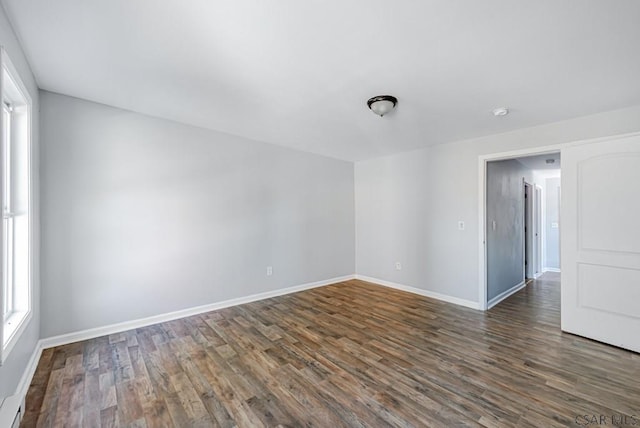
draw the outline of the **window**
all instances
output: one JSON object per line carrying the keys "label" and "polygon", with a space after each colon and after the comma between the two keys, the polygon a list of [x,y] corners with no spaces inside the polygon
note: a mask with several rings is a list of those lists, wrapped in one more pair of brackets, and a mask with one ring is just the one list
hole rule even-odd
{"label": "window", "polygon": [[0,52],[1,71],[0,88],[2,103],[0,170],[0,191],[2,206],[2,226],[0,230],[1,244],[1,281],[2,329],[0,335],[2,344],[0,361],[3,363],[30,319],[32,311],[31,297],[31,211],[30,202],[31,192],[30,151],[31,99],[3,48]]}

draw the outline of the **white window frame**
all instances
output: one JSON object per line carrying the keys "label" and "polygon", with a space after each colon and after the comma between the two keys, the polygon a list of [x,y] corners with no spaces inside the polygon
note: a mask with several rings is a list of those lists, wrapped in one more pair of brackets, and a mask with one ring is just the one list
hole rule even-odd
{"label": "white window frame", "polygon": [[[24,135],[26,147],[27,190],[28,247],[26,285],[26,308],[17,311],[14,305],[15,301],[10,302],[14,310],[5,319],[4,315],[5,303],[8,298],[14,299],[16,296],[5,296],[4,287],[0,287],[0,308],[2,308],[2,328],[0,328],[0,366],[4,363],[26,328],[33,315],[33,265],[32,261],[33,253],[33,209],[32,190],[33,186],[32,155],[32,99],[18,72],[10,60],[4,48],[0,46],[0,101],[4,104],[8,100],[11,105],[11,97],[18,97],[25,104],[20,107],[23,118],[26,122],[26,131]],[[0,197],[6,192],[7,187],[3,172],[0,176]],[[12,90],[17,90],[17,94],[9,94],[9,86],[4,80],[5,72],[9,75],[12,82]],[[5,119],[3,115],[0,125],[0,136],[11,135],[11,128],[9,128],[9,134],[5,134]],[[4,242],[5,227],[0,227],[0,243]],[[8,163],[4,160],[5,153],[0,153],[2,157],[2,166]],[[0,253],[4,251],[4,245],[0,245]],[[0,207],[4,216],[4,207]],[[4,279],[5,271],[0,278]],[[0,259],[4,261],[4,253]],[[16,290],[11,291],[16,295]]]}
{"label": "white window frame", "polygon": [[[4,282],[8,281],[12,281],[13,273],[13,255],[11,251],[7,257],[9,258],[8,269],[2,271],[3,290],[4,294],[2,300],[2,322],[5,323],[9,321],[10,315],[13,311],[14,306],[13,286],[6,290],[4,288]],[[3,160],[1,166],[7,166],[6,170],[1,167],[3,176],[2,180],[2,191],[0,194],[4,193],[3,197],[11,198],[10,180],[5,179],[11,174],[10,162],[4,162],[4,159],[11,157],[11,145],[2,144],[2,148],[4,152],[0,154]],[[2,99],[2,139],[11,140],[11,125],[12,107]],[[2,236],[2,245],[4,246],[6,239],[8,247],[13,247],[13,226],[3,222],[3,229],[0,236]]]}

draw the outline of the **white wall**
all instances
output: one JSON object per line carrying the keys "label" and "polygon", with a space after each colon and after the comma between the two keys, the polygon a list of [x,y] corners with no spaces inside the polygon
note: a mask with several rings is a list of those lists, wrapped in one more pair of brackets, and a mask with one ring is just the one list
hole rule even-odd
{"label": "white wall", "polygon": [[[0,7],[0,43],[5,49],[13,64],[17,70],[31,97],[33,105],[32,118],[32,157],[33,161],[32,166],[34,182],[32,184],[32,208],[33,218],[32,237],[33,241],[32,256],[33,310],[33,316],[28,326],[0,369],[0,403],[6,397],[15,393],[20,379],[25,370],[39,337],[40,310],[39,263],[38,253],[39,245],[38,236],[39,230],[38,207],[38,142],[39,102],[37,86],[27,61],[2,7]],[[4,409],[0,409],[0,413],[4,414]]]}
{"label": "white wall", "polygon": [[[180,124],[48,92],[41,92],[42,168],[42,276],[43,280],[42,337],[47,337],[135,319],[354,273],[354,191],[353,164]],[[273,276],[266,277],[266,266],[273,266]]]}
{"label": "white wall", "polygon": [[[356,208],[356,270],[358,274],[398,283],[471,301],[478,302],[479,248],[478,210],[479,168],[478,156],[639,131],[640,127],[640,106],[629,108],[512,132],[446,144],[381,158],[359,162],[355,166]],[[465,221],[466,229],[459,232],[457,225],[458,220]],[[403,263],[401,272],[394,269],[396,260]]]}
{"label": "white wall", "polygon": [[[560,178],[547,178],[545,182],[545,214],[544,218],[545,238],[545,264],[543,268],[559,269],[560,267],[560,206],[559,202],[560,194]],[[555,222],[559,227],[552,227]]]}

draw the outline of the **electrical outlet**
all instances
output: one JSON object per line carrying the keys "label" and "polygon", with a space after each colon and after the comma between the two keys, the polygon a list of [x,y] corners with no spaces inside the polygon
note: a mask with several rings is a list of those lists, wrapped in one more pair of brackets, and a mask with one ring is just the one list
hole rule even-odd
{"label": "electrical outlet", "polygon": [[272,276],[273,274],[273,268],[272,266],[268,266],[266,269],[266,275],[268,276]]}
{"label": "electrical outlet", "polygon": [[397,270],[401,270],[402,268],[402,264],[400,262],[396,262],[395,265],[395,269]]}

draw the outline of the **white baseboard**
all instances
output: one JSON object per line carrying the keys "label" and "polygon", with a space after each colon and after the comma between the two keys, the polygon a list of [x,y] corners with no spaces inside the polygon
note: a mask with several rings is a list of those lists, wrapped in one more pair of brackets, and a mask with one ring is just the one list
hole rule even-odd
{"label": "white baseboard", "polygon": [[40,339],[37,343],[19,383],[15,394],[4,399],[0,404],[0,427],[10,427],[13,422],[18,411],[21,407],[24,413],[24,401],[43,350],[49,348],[102,336],[121,332],[150,325],[173,320],[215,310],[266,299],[354,279],[356,275],[348,275],[290,287],[200,306],[154,316],[66,334]]}
{"label": "white baseboard", "polygon": [[544,269],[543,267],[543,272],[555,272],[559,273],[562,271],[558,268],[546,267]]}
{"label": "white baseboard", "polygon": [[211,311],[279,296],[350,280],[357,279],[439,300],[474,309],[480,309],[480,305],[476,302],[374,278],[361,275],[348,275],[320,281],[309,283],[214,303],[130,321],[70,333],[42,339],[38,341],[23,375],[19,383],[16,394],[4,400],[0,408],[0,427],[10,426],[19,409],[23,404],[42,352],[45,349],[116,333]]}
{"label": "white baseboard", "polygon": [[356,274],[354,278],[364,281],[404,291],[423,296],[469,308],[479,310],[481,309],[479,303],[474,301],[463,299],[426,290],[375,278],[362,275]]}
{"label": "white baseboard", "polygon": [[75,332],[41,339],[37,343],[19,383],[15,394],[4,399],[0,404],[0,427],[10,427],[21,406],[24,415],[24,401],[30,386],[43,350],[45,349],[102,336],[121,332],[150,325],[173,320],[242,304],[298,292],[354,279],[356,275],[347,275],[328,279],[265,292],[195,307],[125,322]]}
{"label": "white baseboard", "polygon": [[491,308],[512,295],[524,288],[526,285],[526,281],[522,281],[522,282],[505,291],[487,302],[487,310]]}
{"label": "white baseboard", "polygon": [[118,333],[129,330],[169,321],[229,307],[257,301],[319,287],[354,279],[356,275],[348,275],[329,279],[251,295],[176,311],[144,318],[65,334],[42,339],[42,348],[44,349],[107,335]]}
{"label": "white baseboard", "polygon": [[43,350],[41,340],[39,340],[36,344],[23,374],[18,384],[15,394],[6,398],[0,405],[0,427],[11,427],[14,420],[20,408],[21,410],[21,416],[24,415],[24,401],[29,387],[36,370],[42,351]]}
{"label": "white baseboard", "polygon": [[21,396],[23,401],[27,393],[32,379],[34,375],[42,353],[43,347],[40,339],[36,344],[25,371],[18,385],[17,391],[17,395]]}
{"label": "white baseboard", "polygon": [[16,394],[5,399],[0,408],[0,427],[11,425],[18,411],[23,404],[42,352],[45,349],[116,333],[211,311],[270,298],[350,280],[357,279],[439,300],[474,309],[480,309],[479,304],[475,302],[395,283],[361,275],[348,275],[271,291],[172,312],[135,320],[70,333],[42,339],[38,341],[23,375],[19,383]]}

